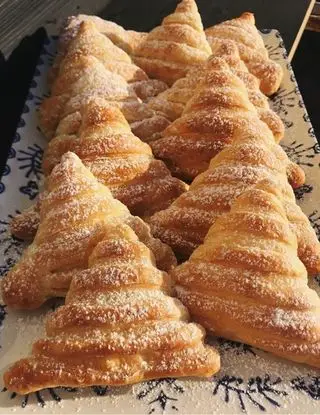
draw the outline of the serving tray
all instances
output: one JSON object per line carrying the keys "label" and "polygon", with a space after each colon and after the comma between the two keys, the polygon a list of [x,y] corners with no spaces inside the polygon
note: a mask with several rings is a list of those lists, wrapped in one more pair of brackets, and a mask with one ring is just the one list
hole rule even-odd
{"label": "serving tray", "polygon": [[[207,338],[220,350],[222,363],[220,373],[208,380],[183,380],[169,379],[150,381],[129,387],[113,388],[98,386],[83,390],[71,388],[61,388],[49,389],[23,397],[4,391],[0,392],[0,413],[35,414],[51,414],[138,413],[143,414],[172,413],[208,413],[227,414],[243,412],[258,413],[306,414],[319,412],[320,388],[320,374],[317,370],[286,361],[246,345],[221,339]],[[11,217],[33,203],[39,192],[43,175],[41,168],[41,160],[46,141],[37,127],[37,109],[46,92],[46,75],[54,55],[57,37],[49,37],[40,57],[9,156],[0,188],[0,275],[4,275],[19,258],[24,247],[24,242],[11,237],[8,228]],[[282,65],[284,70],[284,79],[280,89],[271,101],[273,109],[280,115],[286,126],[286,134],[282,144],[290,158],[302,166],[306,173],[306,184],[296,191],[297,201],[308,216],[319,237],[320,235],[320,210],[318,206],[320,199],[320,147],[316,140],[312,127],[286,54],[280,34],[274,30],[265,30],[263,36],[271,57]],[[0,305],[0,369],[1,375],[9,364],[19,358],[27,355],[33,341],[42,335],[45,315],[59,305],[58,300],[53,300],[38,311],[23,313],[9,311],[4,305]],[[310,279],[310,285],[320,293],[320,279]]]}

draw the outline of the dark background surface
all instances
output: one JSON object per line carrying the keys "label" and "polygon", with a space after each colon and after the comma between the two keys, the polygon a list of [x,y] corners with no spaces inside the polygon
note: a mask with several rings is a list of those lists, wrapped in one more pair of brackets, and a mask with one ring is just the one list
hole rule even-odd
{"label": "dark background surface", "polygon": [[320,136],[320,33],[306,30],[303,35],[293,59],[292,64],[297,80],[301,92],[308,112],[315,131],[319,143]]}
{"label": "dark background surface", "polygon": [[[46,36],[46,29],[40,28],[31,36],[24,38],[7,60],[0,53],[1,101],[0,113],[2,118],[0,146],[0,178],[20,116],[42,45]],[[290,50],[301,24],[310,0],[280,0],[276,1],[264,0],[244,0],[240,1],[232,0],[197,0],[198,5],[205,27],[212,25],[220,21],[237,16],[246,10],[255,12],[258,28],[276,28],[281,32],[288,50]],[[317,136],[320,137],[319,97],[320,93],[320,33],[305,31],[292,62],[303,97]],[[101,11],[100,15],[116,22],[126,27],[140,31],[148,31],[160,23],[162,18],[174,10],[178,0],[165,1],[135,0],[114,0]]]}

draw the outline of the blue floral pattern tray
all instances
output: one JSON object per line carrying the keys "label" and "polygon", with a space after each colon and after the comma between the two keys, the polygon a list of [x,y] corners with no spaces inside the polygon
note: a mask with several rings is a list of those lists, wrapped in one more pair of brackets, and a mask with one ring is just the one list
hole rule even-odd
{"label": "blue floral pattern tray", "polygon": [[[246,345],[220,339],[208,338],[209,342],[217,346],[221,354],[222,365],[219,373],[210,380],[182,380],[168,379],[151,381],[129,387],[115,389],[101,386],[92,387],[85,391],[71,388],[49,389],[21,398],[4,390],[0,394],[0,413],[22,413],[57,414],[80,413],[84,414],[105,413],[211,413],[223,414],[244,412],[251,413],[319,413],[320,393],[320,374],[317,370],[282,360]],[[46,75],[54,54],[56,38],[52,36],[47,42],[40,58],[14,139],[0,187],[0,275],[4,275],[18,259],[25,244],[9,235],[8,228],[11,217],[35,201],[42,181],[41,160],[46,141],[37,127],[37,108],[46,92]],[[281,63],[285,74],[281,88],[271,101],[271,105],[284,121],[287,130],[282,145],[290,157],[304,168],[306,173],[306,184],[296,191],[297,199],[320,237],[320,209],[318,205],[320,198],[320,147],[315,137],[279,33],[273,30],[265,31],[263,35],[271,57]],[[27,354],[33,341],[42,334],[44,316],[58,305],[58,301],[53,301],[36,312],[20,313],[10,311],[0,304],[0,369],[1,373],[10,363]],[[320,294],[320,279],[314,279],[310,283]]]}

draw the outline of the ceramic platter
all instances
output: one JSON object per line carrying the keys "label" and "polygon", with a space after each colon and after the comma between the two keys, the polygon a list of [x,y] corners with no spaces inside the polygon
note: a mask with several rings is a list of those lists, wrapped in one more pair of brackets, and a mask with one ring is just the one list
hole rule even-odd
{"label": "ceramic platter", "polygon": [[[273,357],[269,354],[245,345],[220,339],[208,338],[208,342],[216,345],[220,352],[222,361],[220,373],[208,380],[181,380],[169,379],[150,381],[130,387],[112,388],[97,386],[84,390],[60,388],[44,390],[38,393],[23,397],[17,396],[6,391],[0,392],[0,413],[37,414],[51,414],[138,413],[142,414],[173,413],[203,413],[231,414],[244,412],[251,413],[278,413],[303,414],[320,412],[320,373],[310,368]],[[41,160],[46,141],[37,128],[37,108],[46,92],[46,75],[54,55],[56,37],[49,37],[46,43],[38,64],[14,139],[0,187],[0,274],[5,274],[19,258],[24,246],[22,242],[11,237],[8,231],[8,225],[12,216],[34,202],[38,194],[42,179]],[[302,166],[306,173],[306,184],[296,192],[297,200],[320,236],[320,171],[320,147],[317,142],[291,68],[288,62],[282,40],[278,31],[265,31],[263,35],[271,57],[283,66],[284,78],[281,88],[272,99],[272,106],[286,124],[286,135],[282,145],[291,159]],[[59,305],[55,300],[36,312],[18,313],[7,310],[5,306],[0,306],[0,373],[12,362],[28,353],[34,339],[39,338],[43,329],[43,320],[46,314]],[[310,283],[320,293],[320,279],[314,278]]]}

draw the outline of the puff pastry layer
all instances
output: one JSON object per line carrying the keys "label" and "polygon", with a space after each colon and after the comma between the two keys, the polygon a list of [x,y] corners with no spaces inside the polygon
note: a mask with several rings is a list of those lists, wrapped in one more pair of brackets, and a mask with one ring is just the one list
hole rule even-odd
{"label": "puff pastry layer", "polygon": [[3,279],[2,287],[3,299],[6,304],[13,308],[31,309],[38,307],[50,297],[62,297],[66,295],[72,277],[75,272],[86,269],[88,265],[88,259],[93,249],[104,237],[108,231],[106,223],[111,219],[114,223],[125,223],[132,227],[140,238],[151,250],[154,254],[159,268],[167,270],[176,265],[176,260],[170,248],[152,237],[147,226],[140,218],[132,216],[125,205],[113,198],[108,188],[99,182],[74,153],[63,154],[61,163],[55,167],[47,181],[47,190],[41,198],[40,215],[40,223],[34,240],[25,251],[21,259],[9,272]]}
{"label": "puff pastry layer", "polygon": [[[267,97],[260,91],[260,81],[248,71],[247,67],[241,59],[239,53],[238,48],[234,42],[229,40],[222,40],[219,38],[213,38],[211,42],[212,56],[223,58],[228,64],[232,72],[240,78],[244,83],[247,89],[249,100],[256,107],[260,119],[265,122],[273,133],[277,141],[281,140],[284,135],[284,126],[280,118],[275,112],[270,109]],[[207,61],[198,67],[189,71],[185,77],[178,80],[168,89],[160,93],[148,102],[148,107],[163,113],[169,119],[173,121],[181,116],[186,104],[192,97],[197,86],[202,82],[205,77],[207,66]]]}
{"label": "puff pastry layer", "polygon": [[191,254],[196,247],[202,243],[211,225],[223,214],[229,211],[230,207],[237,196],[261,181],[267,179],[273,182],[275,188],[281,189],[282,198],[289,222],[298,240],[299,256],[311,275],[320,272],[320,246],[315,233],[308,219],[296,203],[293,191],[287,180],[286,167],[291,166],[286,154],[279,145],[263,136],[248,135],[239,137],[231,146],[227,147],[212,159],[209,168],[192,182],[188,191],[182,195],[168,208],[155,214],[150,220],[152,231],[159,238],[170,245],[179,257],[186,258]]}
{"label": "puff pastry layer", "polygon": [[137,47],[134,51],[133,61],[139,66],[152,78],[159,79],[171,85],[178,79],[184,77],[189,69],[202,63],[211,55],[211,49],[206,39],[203,28],[201,18],[198,12],[197,6],[194,0],[182,0],[178,5],[175,12],[164,18],[161,25],[152,30]]}
{"label": "puff pastry layer", "polygon": [[[63,30],[60,36],[59,45],[59,52],[50,71],[49,82],[51,84],[67,63],[74,60],[76,56],[92,55],[99,59],[109,71],[121,75],[126,81],[132,85],[139,98],[144,101],[167,89],[167,85],[163,82],[159,80],[151,80],[143,70],[133,63],[129,55],[110,40],[110,32],[107,31],[108,37],[102,30],[100,21],[104,22],[104,26],[111,29],[111,34],[114,27],[121,28],[113,22],[104,21],[96,16],[79,16],[68,19],[67,25]],[[123,28],[123,34],[129,35]]]}
{"label": "puff pastry layer", "polygon": [[[117,223],[116,217],[111,216],[104,223],[104,230],[92,240],[89,248],[84,233],[82,240],[78,240],[78,250],[87,253],[85,266],[67,270],[72,280],[65,304],[49,316],[46,328],[47,336],[33,344],[33,355],[15,363],[4,375],[4,381],[7,389],[21,394],[25,394],[45,388],[58,386],[81,387],[96,385],[123,385],[156,378],[190,376],[210,376],[220,369],[220,360],[217,351],[203,343],[205,332],[198,324],[188,322],[188,311],[179,300],[170,297],[172,290],[171,281],[167,274],[158,270],[155,266],[152,253],[138,238],[131,228],[124,224]],[[72,232],[67,235],[72,239]]]}
{"label": "puff pastry layer", "polygon": [[[79,111],[68,116],[60,123],[58,130],[60,134],[50,141],[44,155],[43,162],[43,170],[46,176],[50,174],[54,166],[59,163],[62,155],[68,151],[71,151],[78,155],[83,162],[100,182],[108,186],[114,197],[124,203],[134,215],[145,217],[169,206],[171,202],[187,189],[187,185],[178,179],[173,177],[163,162],[154,158],[150,147],[131,132],[130,127],[119,109],[107,103],[104,99],[98,97],[88,99],[82,106]],[[35,234],[39,220],[39,205],[25,211],[13,218],[11,225],[11,232],[17,237],[24,239],[32,239]]]}
{"label": "puff pastry layer", "polygon": [[283,76],[283,72],[281,66],[269,58],[268,53],[261,36],[255,25],[255,19],[253,13],[245,12],[239,17],[231,20],[225,21],[209,28],[205,31],[209,44],[214,44],[217,38],[223,41],[232,41],[237,45],[241,58],[248,68],[250,72],[260,80],[260,87],[262,92],[267,95],[271,95],[279,89]]}
{"label": "puff pastry layer", "polygon": [[178,267],[173,273],[177,286],[178,296],[188,308],[193,318],[215,335],[246,343],[278,355],[287,359],[320,367],[320,300],[316,292],[308,287],[307,271],[297,256],[297,244],[295,236],[291,230],[281,200],[273,186],[262,182],[258,188],[251,189],[241,195],[233,204],[230,212],[219,218],[211,228],[204,242],[192,255],[189,261]]}
{"label": "puff pastry layer", "polygon": [[[149,108],[138,98],[136,91],[144,92],[142,83],[149,82],[145,73],[130,61],[130,57],[123,51],[117,47],[106,37],[98,32],[91,22],[82,22],[76,36],[70,44],[66,55],[60,64],[59,74],[52,85],[51,96],[42,102],[39,113],[39,123],[42,131],[49,139],[55,135],[59,123],[65,116],[78,111],[82,103],[90,97],[99,96],[121,109],[135,134],[145,142],[156,138],[163,129],[170,123],[163,115]],[[154,88],[151,84],[146,86],[147,94],[163,90],[163,88]],[[126,79],[132,81],[129,84]],[[155,85],[155,81],[151,81]]]}
{"label": "puff pastry layer", "polygon": [[[249,135],[262,136],[273,142],[275,138],[265,122],[261,121],[256,107],[250,102],[248,92],[244,83],[236,74],[232,72],[224,59],[217,57],[212,57],[208,60],[206,73],[202,82],[196,90],[194,95],[188,102],[181,117],[177,119],[165,129],[160,138],[151,144],[155,156],[164,160],[172,172],[179,177],[189,181],[208,168],[210,160],[224,148],[240,136],[244,137]],[[304,175],[300,167],[296,166],[288,170],[289,180],[295,188],[304,183]]]}
{"label": "puff pastry layer", "polygon": [[[178,179],[173,178],[163,162],[154,158],[150,146],[142,141],[131,132],[130,127],[119,109],[108,105],[102,98],[92,98],[81,108],[80,125],[75,127],[78,117],[71,116],[67,117],[59,129],[63,133],[50,141],[44,157],[43,164],[44,173],[49,174],[65,152],[71,151],[77,154],[98,180],[108,186],[114,196],[126,205],[133,215],[147,216],[170,205],[173,200],[186,190],[186,185]],[[78,134],[73,134],[72,130],[76,130]]]}

